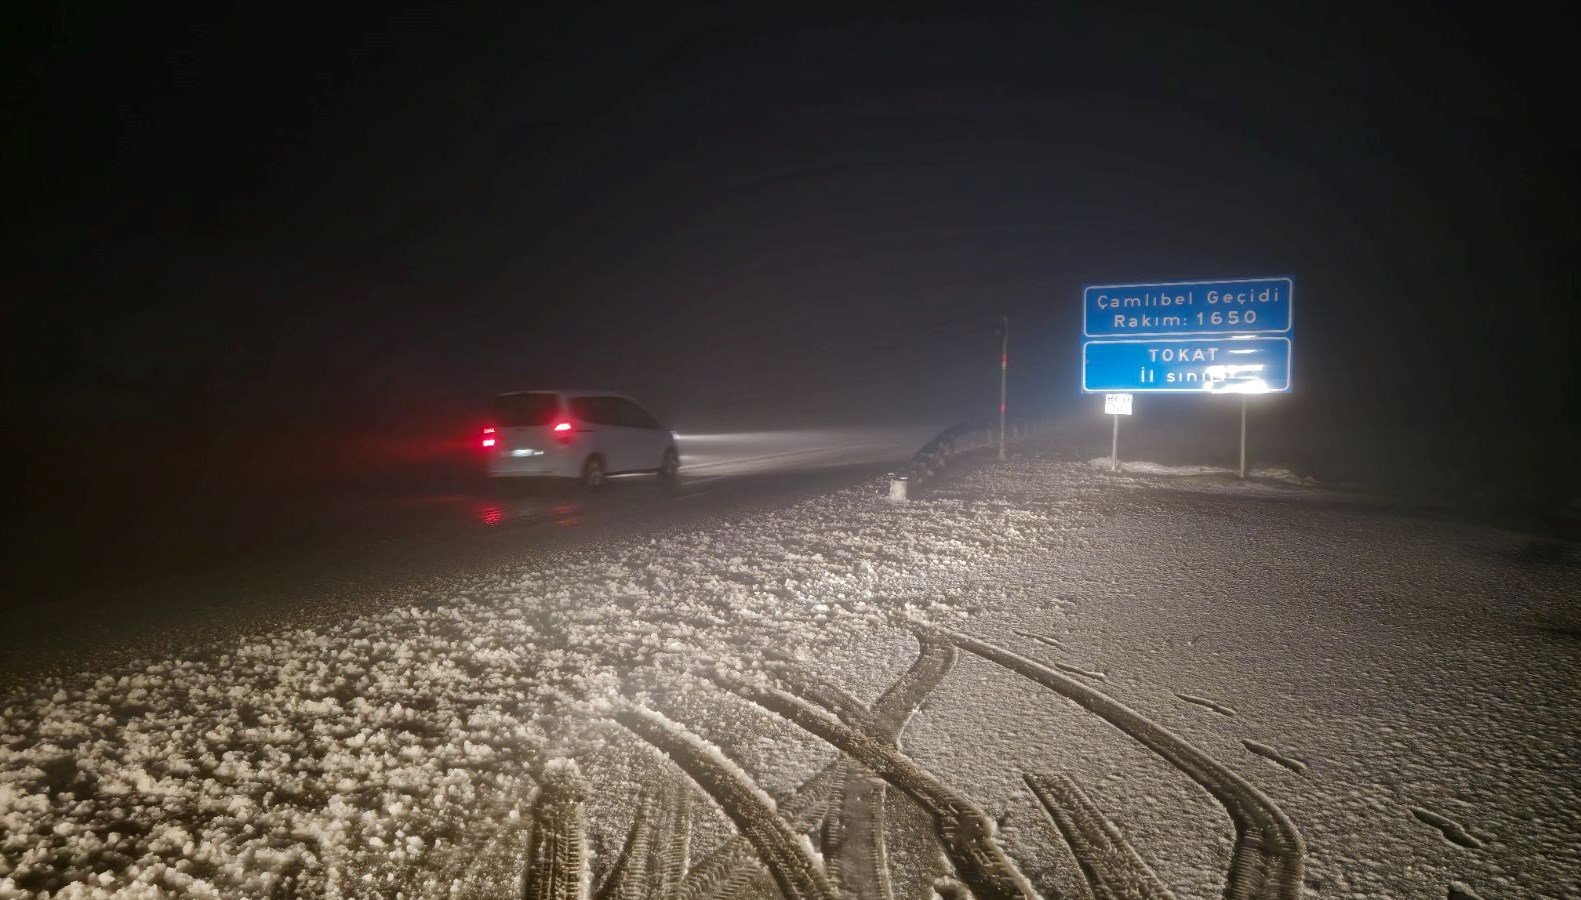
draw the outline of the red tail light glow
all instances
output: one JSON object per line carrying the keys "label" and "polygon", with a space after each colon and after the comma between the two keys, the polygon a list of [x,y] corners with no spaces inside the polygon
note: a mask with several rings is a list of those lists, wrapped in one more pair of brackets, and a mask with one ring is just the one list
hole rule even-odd
{"label": "red tail light glow", "polygon": [[573,427],[571,422],[567,421],[560,421],[553,425],[552,430],[556,439],[561,443],[569,443],[573,435]]}
{"label": "red tail light glow", "polygon": [[496,446],[496,429],[492,426],[483,428],[481,443],[481,447],[486,449]]}
{"label": "red tail light glow", "polygon": [[563,421],[554,425],[553,430],[556,432],[569,432],[572,428],[572,423]]}

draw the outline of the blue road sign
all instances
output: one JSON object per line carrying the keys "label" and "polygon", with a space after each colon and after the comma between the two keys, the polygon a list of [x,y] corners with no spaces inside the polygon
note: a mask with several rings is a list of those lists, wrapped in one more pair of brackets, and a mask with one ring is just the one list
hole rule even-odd
{"label": "blue road sign", "polygon": [[1084,342],[1083,352],[1083,391],[1088,392],[1168,392],[1251,393],[1288,392],[1291,388],[1291,338],[1239,335],[1214,338],[1148,338],[1128,340]]}
{"label": "blue road sign", "polygon": [[1145,284],[1093,286],[1084,289],[1084,336],[1090,338],[1240,334],[1291,334],[1293,326],[1293,280],[1287,277],[1272,278]]}
{"label": "blue road sign", "polygon": [[1286,277],[1207,281],[1091,286],[1083,290],[1083,357],[1082,388],[1084,392],[1201,392],[1234,393],[1288,392],[1291,388],[1291,363],[1293,332],[1293,279]]}

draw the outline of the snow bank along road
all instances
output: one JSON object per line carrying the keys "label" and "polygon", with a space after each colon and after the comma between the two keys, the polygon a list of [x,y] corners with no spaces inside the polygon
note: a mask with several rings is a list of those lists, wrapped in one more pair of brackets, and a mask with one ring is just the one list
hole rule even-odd
{"label": "snow bank along road", "polygon": [[1406,517],[1297,484],[1114,474],[1031,450],[1005,464],[954,474],[923,500],[890,506],[873,482],[718,526],[684,528],[569,553],[551,563],[447,581],[335,626],[284,630],[15,690],[0,709],[0,897],[867,897],[1581,897],[1579,574],[1572,563],[1526,554],[1521,536],[1462,523]]}

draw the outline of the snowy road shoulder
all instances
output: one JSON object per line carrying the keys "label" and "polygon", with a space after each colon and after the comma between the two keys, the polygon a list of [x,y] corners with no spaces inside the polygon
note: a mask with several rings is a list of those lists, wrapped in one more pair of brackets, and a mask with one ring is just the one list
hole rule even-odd
{"label": "snowy road shoulder", "polygon": [[[571,553],[553,565],[464,580],[332,628],[275,632],[187,657],[88,673],[11,693],[0,706],[0,896],[493,896],[523,878],[533,820],[553,806],[559,843],[600,889],[625,879],[762,879],[801,891],[882,882],[890,897],[928,896],[936,879],[964,880],[983,893],[1170,889],[1179,897],[1221,896],[1238,857],[1236,804],[1251,803],[1247,828],[1299,829],[1295,856],[1251,859],[1267,897],[1304,889],[1318,896],[1442,897],[1452,881],[1498,895],[1571,891],[1581,806],[1568,779],[1578,738],[1577,666],[1573,643],[1524,623],[1564,621],[1581,589],[1573,567],[1531,565],[1499,550],[1500,535],[1461,525],[1409,522],[1300,499],[1305,484],[1280,485],[1296,502],[1242,506],[1234,492],[1157,491],[1059,459],[1025,457],[950,479],[926,500],[894,506],[868,484],[739,522]],[[690,770],[623,727],[612,709],[634,722],[673,724],[657,741],[686,740]],[[543,800],[544,765],[575,759],[577,791]],[[927,635],[955,635],[972,658],[945,662]],[[823,841],[804,848],[784,842],[784,826]],[[960,829],[958,851],[954,864],[936,842]],[[762,826],[762,840],[738,844],[737,831]]]}

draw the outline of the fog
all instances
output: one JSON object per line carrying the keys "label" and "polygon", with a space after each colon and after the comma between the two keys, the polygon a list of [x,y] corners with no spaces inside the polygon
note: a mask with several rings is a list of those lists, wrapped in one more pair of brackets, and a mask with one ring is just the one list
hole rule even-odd
{"label": "fog", "polygon": [[[5,171],[16,186],[5,226],[5,459],[24,495],[6,543],[10,569],[121,570],[119,559],[203,565],[212,540],[184,550],[174,535],[234,533],[209,523],[270,519],[254,510],[335,506],[324,498],[455,488],[477,475],[472,443],[493,392],[538,387],[595,387],[634,394],[682,434],[787,432],[876,426],[924,431],[997,411],[1001,316],[1010,321],[1009,412],[1023,420],[1058,416],[1073,438],[1103,446],[1107,424],[1079,389],[1080,290],[1084,284],[1282,274],[1295,278],[1298,304],[1294,391],[1252,400],[1252,457],[1326,478],[1400,489],[1454,505],[1526,505],[1575,497],[1576,373],[1565,344],[1576,332],[1574,127],[1558,67],[1566,29],[1536,20],[1446,23],[1444,45],[1425,44],[1410,11],[1286,11],[1279,20],[1197,13],[1090,15],[1024,8],[1001,17],[882,20],[851,16],[729,14],[708,20],[476,14],[439,21],[431,10],[328,11],[310,28],[270,11],[37,13],[16,53]],[[1233,399],[1144,397],[1123,438],[1126,450],[1158,459],[1225,460],[1234,452]]]}

